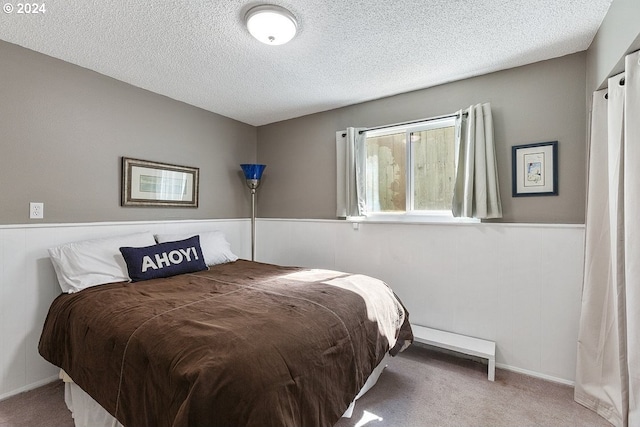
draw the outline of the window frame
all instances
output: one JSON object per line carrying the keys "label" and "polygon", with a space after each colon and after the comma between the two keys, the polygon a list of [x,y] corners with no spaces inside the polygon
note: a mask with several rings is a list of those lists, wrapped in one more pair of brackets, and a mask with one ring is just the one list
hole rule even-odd
{"label": "window frame", "polygon": [[459,146],[455,142],[459,130],[457,116],[444,117],[379,128],[375,128],[365,131],[365,148],[367,138],[391,135],[401,133],[405,134],[405,148],[406,170],[405,189],[406,195],[405,208],[404,212],[371,212],[367,211],[364,217],[360,217],[359,220],[378,222],[435,222],[478,223],[481,221],[474,218],[455,218],[451,210],[414,210],[415,202],[414,191],[415,185],[414,144],[410,137],[411,133],[449,127],[454,127],[455,134],[454,139],[454,167],[456,171],[459,155]]}

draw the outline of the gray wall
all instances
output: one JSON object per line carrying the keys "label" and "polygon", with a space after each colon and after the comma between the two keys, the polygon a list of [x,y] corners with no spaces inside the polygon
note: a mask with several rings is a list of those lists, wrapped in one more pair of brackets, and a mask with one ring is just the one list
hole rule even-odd
{"label": "gray wall", "polygon": [[[335,132],[350,126],[375,126],[447,114],[476,103],[491,102],[493,112],[499,179],[504,215],[503,222],[540,223],[584,223],[585,203],[586,126],[585,90],[586,84],[585,56],[584,52],[564,57],[347,107],[258,127],[258,160],[267,165],[262,186],[258,192],[258,216],[263,217],[335,219],[336,192]],[[511,147],[515,145],[559,140],[559,196],[511,198]]]}
{"label": "gray wall", "polygon": [[607,78],[624,70],[624,56],[640,48],[640,0],[614,0],[587,52],[587,91],[589,95],[588,99],[591,100],[590,94],[594,91],[607,86]]}
{"label": "gray wall", "polygon": [[[239,168],[239,163],[256,161],[256,128],[129,85],[77,66],[4,42],[0,42],[0,224],[113,221],[128,220],[229,218],[246,217],[249,211],[249,198]],[[200,208],[126,208],[120,206],[120,156],[200,167]],[[29,201],[44,202],[45,220],[28,220]]]}

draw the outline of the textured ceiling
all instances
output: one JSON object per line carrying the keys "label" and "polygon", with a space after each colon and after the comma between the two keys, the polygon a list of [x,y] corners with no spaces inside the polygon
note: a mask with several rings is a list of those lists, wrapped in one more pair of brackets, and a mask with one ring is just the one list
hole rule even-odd
{"label": "textured ceiling", "polygon": [[64,60],[131,84],[252,125],[260,125],[366,101],[582,51],[588,48],[612,0],[277,0],[272,2],[287,8],[298,18],[299,32],[291,43],[280,46],[267,46],[252,38],[243,24],[244,12],[261,2],[246,0],[80,0],[46,0],[46,13],[34,15],[0,12],[0,39]]}

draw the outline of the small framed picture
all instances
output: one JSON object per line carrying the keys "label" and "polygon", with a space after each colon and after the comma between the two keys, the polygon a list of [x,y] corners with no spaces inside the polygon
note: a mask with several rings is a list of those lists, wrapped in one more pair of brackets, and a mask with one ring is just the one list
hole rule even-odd
{"label": "small framed picture", "polygon": [[199,168],[168,164],[122,157],[121,206],[142,206],[191,207],[198,207]]}
{"label": "small framed picture", "polygon": [[547,142],[512,146],[512,197],[558,195],[558,141]]}

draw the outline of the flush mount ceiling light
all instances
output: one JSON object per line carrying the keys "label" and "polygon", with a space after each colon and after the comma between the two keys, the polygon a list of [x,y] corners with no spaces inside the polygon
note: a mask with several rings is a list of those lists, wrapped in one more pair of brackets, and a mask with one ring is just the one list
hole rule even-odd
{"label": "flush mount ceiling light", "polygon": [[261,5],[252,8],[246,13],[245,18],[246,25],[250,33],[258,40],[266,44],[273,45],[280,45],[288,42],[295,36],[297,29],[297,23],[295,18],[291,12],[279,6],[273,5]]}

